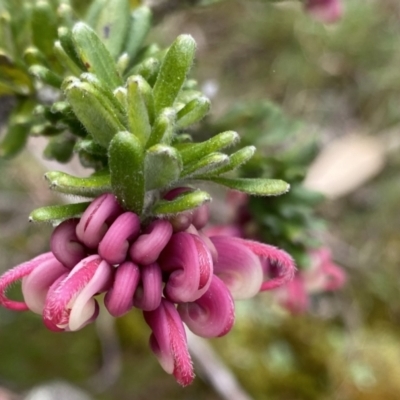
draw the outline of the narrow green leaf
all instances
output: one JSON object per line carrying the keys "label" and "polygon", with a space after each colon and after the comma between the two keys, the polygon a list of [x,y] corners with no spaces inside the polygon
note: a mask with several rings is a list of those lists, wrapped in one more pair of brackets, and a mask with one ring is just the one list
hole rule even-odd
{"label": "narrow green leaf", "polygon": [[170,144],[173,138],[176,117],[176,113],[174,109],[170,108],[167,108],[162,111],[156,119],[154,124],[152,130],[150,137],[146,145],[146,149],[159,143]]}
{"label": "narrow green leaf", "polygon": [[190,177],[191,178],[208,173],[216,169],[229,163],[229,158],[226,154],[215,152],[217,153],[211,153],[207,155],[199,160],[189,164],[185,166],[181,174],[181,178],[186,178]]}
{"label": "narrow green leaf", "polygon": [[96,143],[92,138],[88,137],[88,138],[81,139],[76,143],[75,147],[75,151],[79,153],[79,152],[83,151],[93,155],[102,157],[107,156],[107,150],[103,147]]}
{"label": "narrow green leaf", "polygon": [[152,57],[146,59],[141,63],[134,66],[127,74],[128,76],[133,75],[138,75],[142,76],[145,80],[151,84],[154,84],[155,81],[159,72],[160,67],[161,63],[158,59]]}
{"label": "narrow green leaf", "polygon": [[62,193],[66,194],[93,198],[107,192],[111,192],[111,182],[109,174],[103,174],[93,175],[89,177],[82,178],[73,176],[59,171],[52,171],[45,174],[45,177],[49,184],[50,189]]}
{"label": "narrow green leaf", "polygon": [[130,131],[139,139],[143,146],[145,145],[151,133],[151,129],[150,120],[147,108],[143,94],[139,85],[139,81],[144,79],[139,76],[132,76],[127,80],[128,92],[127,100],[128,102],[128,119]]}
{"label": "narrow green leaf", "polygon": [[182,168],[182,162],[178,151],[172,147],[159,144],[152,147],[146,151],[145,162],[145,184],[146,190],[160,189],[165,188],[178,179]]}
{"label": "narrow green leaf", "polygon": [[53,44],[57,37],[57,25],[58,23],[55,11],[49,2],[44,0],[40,0],[33,4],[31,21],[32,25],[32,40],[34,45],[48,57],[51,58],[53,54]]}
{"label": "narrow green leaf", "polygon": [[193,100],[180,110],[177,115],[177,127],[181,129],[189,126],[193,124],[198,122],[206,116],[210,109],[211,104],[209,99],[203,96]]}
{"label": "narrow green leaf", "polygon": [[100,12],[95,28],[98,35],[114,59],[115,59],[121,54],[127,36],[131,21],[130,20],[130,9],[128,0],[108,0],[107,2]]}
{"label": "narrow green leaf", "polygon": [[72,135],[63,135],[58,135],[50,139],[43,153],[44,157],[51,160],[55,160],[61,163],[69,162],[73,155],[73,150],[75,145],[76,139]]}
{"label": "narrow green leaf", "polygon": [[142,45],[145,38],[151,26],[152,18],[152,14],[150,9],[146,6],[142,6],[137,8],[132,12],[131,16],[131,20],[130,27],[128,35],[128,39],[125,46],[125,52],[127,52],[130,58],[130,59],[134,59]]}
{"label": "narrow green leaf", "polygon": [[26,49],[23,55],[24,60],[27,65],[30,66],[37,64],[47,66],[47,61],[45,56],[38,48],[31,46]]}
{"label": "narrow green leaf", "polygon": [[119,75],[113,58],[94,30],[87,25],[79,21],[74,27],[72,32],[74,41],[78,55],[88,71],[94,73],[99,79],[103,83],[108,86],[112,90],[123,84]]}
{"label": "narrow green leaf", "polygon": [[164,215],[173,215],[182,212],[191,210],[196,208],[206,203],[211,201],[211,197],[209,193],[198,190],[194,190],[196,191],[186,192],[181,195],[170,201],[166,200],[161,200],[154,206],[152,210],[153,214],[160,216]]}
{"label": "narrow green leaf", "polygon": [[107,0],[93,0],[90,5],[86,13],[85,20],[86,23],[90,26],[96,26],[101,12],[104,7],[105,7],[106,3]]}
{"label": "narrow green leaf", "polygon": [[233,170],[244,164],[252,158],[256,150],[255,146],[247,146],[234,153],[229,156],[229,163],[226,165],[216,169],[209,173],[204,176],[204,178],[209,177],[212,175],[219,175]]}
{"label": "narrow green leaf", "polygon": [[79,203],[64,205],[49,206],[36,209],[30,214],[29,219],[30,222],[45,222],[49,223],[58,224],[65,220],[72,218],[81,216],[86,209],[91,203],[89,202],[83,202]]}
{"label": "narrow green leaf", "polygon": [[49,69],[40,65],[32,65],[29,69],[29,73],[31,74],[39,80],[45,83],[58,89],[61,87],[63,80],[61,77]]}
{"label": "narrow green leaf", "polygon": [[215,177],[205,179],[230,188],[236,190],[252,195],[261,196],[274,196],[283,194],[289,191],[290,185],[282,180],[271,179],[253,178],[233,178]]}
{"label": "narrow green leaf", "polygon": [[67,98],[76,116],[85,127],[88,132],[92,135],[95,141],[104,147],[108,147],[110,141],[117,132],[125,129],[118,119],[116,111],[112,103],[95,88],[91,84],[74,79],[67,85],[64,91]]}
{"label": "narrow green leaf", "polygon": [[73,63],[82,71],[86,71],[86,68],[79,56],[73,39],[73,35],[71,30],[65,27],[59,27],[58,30],[58,37],[61,45],[66,54],[67,54]]}
{"label": "narrow green leaf", "polygon": [[167,52],[162,62],[158,76],[154,86],[153,92],[156,110],[158,113],[161,109],[172,106],[181,88],[192,65],[194,58],[196,45],[194,39],[189,35],[181,35],[176,39]]}
{"label": "narrow green leaf", "polygon": [[229,146],[233,145],[239,141],[239,136],[236,132],[232,131],[227,131],[221,133],[206,141],[201,143],[195,143],[191,145],[185,147],[180,151],[184,164],[189,163],[205,156],[210,153],[218,151]]}
{"label": "narrow green leaf", "polygon": [[145,186],[144,177],[144,152],[139,140],[131,133],[126,131],[117,133],[110,142],[109,151],[109,165],[111,176],[111,183],[113,191],[122,206],[126,209],[134,212],[140,215],[142,211],[144,203]]}
{"label": "narrow green leaf", "polygon": [[31,99],[27,100],[23,99],[19,103],[12,113],[10,118],[7,131],[0,144],[0,157],[8,159],[13,157],[19,153],[25,146],[29,133],[31,125],[32,112],[35,104]]}

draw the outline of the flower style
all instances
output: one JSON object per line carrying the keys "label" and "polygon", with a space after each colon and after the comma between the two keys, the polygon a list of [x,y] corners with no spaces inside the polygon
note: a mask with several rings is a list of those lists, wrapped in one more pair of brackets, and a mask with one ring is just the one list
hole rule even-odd
{"label": "flower style", "polygon": [[333,23],[338,21],[342,17],[343,13],[343,6],[340,0],[306,0],[305,7],[306,11],[314,18],[319,21],[325,23]]}
{"label": "flower style", "polygon": [[[136,214],[122,209],[113,194],[104,194],[92,202],[80,219],[71,219],[63,222],[54,229],[50,242],[51,251],[13,268],[0,277],[0,305],[15,311],[30,310],[42,316],[45,326],[52,331],[75,331],[94,321],[100,312],[96,296],[103,293],[105,308],[114,317],[122,316],[134,308],[141,309],[145,320],[151,329],[150,346],[165,371],[174,375],[177,381],[184,386],[193,382],[194,374],[183,323],[194,333],[206,338],[223,336],[230,331],[234,323],[234,300],[251,298],[259,292],[282,286],[293,278],[295,270],[293,260],[287,253],[272,246],[240,238],[202,231],[208,221],[209,211],[207,206],[173,216],[169,219],[155,219],[145,226]],[[14,281],[22,280],[23,301],[13,301],[6,296],[6,290]],[[167,193],[163,198],[172,199],[191,188],[176,188]],[[263,266],[266,262],[276,272],[271,278],[266,275]]]}

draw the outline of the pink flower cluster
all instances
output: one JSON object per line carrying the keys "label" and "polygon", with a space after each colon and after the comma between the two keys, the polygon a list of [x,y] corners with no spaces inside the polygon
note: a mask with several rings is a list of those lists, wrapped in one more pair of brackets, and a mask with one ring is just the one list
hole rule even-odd
{"label": "pink flower cluster", "polygon": [[[190,385],[194,376],[183,323],[194,333],[205,338],[222,336],[229,332],[234,322],[234,299],[244,299],[253,297],[260,291],[279,287],[293,278],[295,270],[293,260],[287,253],[272,246],[240,238],[225,236],[207,236],[201,231],[208,221],[208,206],[173,216],[170,220],[156,219],[147,224],[142,223],[135,213],[123,211],[113,194],[104,194],[93,201],[80,219],[66,220],[56,227],[50,241],[51,251],[13,268],[0,277],[0,305],[13,310],[30,310],[42,316],[45,326],[54,331],[75,331],[94,321],[100,312],[96,296],[103,293],[105,309],[114,317],[122,316],[133,308],[141,309],[145,320],[151,329],[150,346],[165,371],[173,374],[181,385]],[[14,281],[22,280],[23,301],[13,301],[6,296],[6,290]],[[273,276],[265,277],[263,265],[266,261],[275,267]],[[178,188],[167,194],[165,199],[172,199],[189,188]]]}
{"label": "pink flower cluster", "polygon": [[343,6],[341,0],[306,0],[305,4],[305,8],[308,13],[317,20],[324,23],[333,23],[338,21],[342,17],[343,13]]}

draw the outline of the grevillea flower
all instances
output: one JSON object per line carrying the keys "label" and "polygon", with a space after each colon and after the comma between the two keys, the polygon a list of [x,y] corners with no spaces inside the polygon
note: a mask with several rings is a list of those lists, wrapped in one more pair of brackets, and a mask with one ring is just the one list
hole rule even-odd
{"label": "grevillea flower", "polygon": [[305,4],[305,8],[308,13],[314,18],[319,21],[325,23],[333,23],[337,21],[342,17],[343,11],[343,6],[341,0],[306,0]]}
{"label": "grevillea flower", "polygon": [[[251,298],[261,291],[275,288],[289,281],[293,276],[295,269],[292,258],[283,251],[269,245],[221,234],[215,236],[216,230],[202,231],[209,219],[208,206],[202,206],[195,210],[174,215],[168,220],[155,219],[144,226],[136,214],[122,209],[113,194],[104,194],[93,201],[80,219],[71,219],[63,222],[54,229],[50,242],[51,252],[41,255],[6,272],[0,279],[0,305],[13,310],[30,310],[42,316],[45,326],[52,331],[72,331],[80,329],[97,318],[100,309],[96,297],[103,292],[105,308],[114,317],[122,316],[134,308],[142,310],[145,320],[151,329],[150,346],[165,370],[174,375],[178,382],[184,386],[192,382],[194,374],[183,323],[196,334],[206,338],[223,336],[231,330],[235,319],[234,299]],[[14,282],[22,279],[22,293],[25,300],[20,302],[9,299],[6,295],[7,288]],[[164,195],[170,201],[191,188],[177,188]],[[265,274],[264,263],[269,265],[274,274]]]}
{"label": "grevillea flower", "polygon": [[275,293],[277,299],[280,304],[294,314],[306,312],[309,307],[310,301],[310,295],[315,294],[338,290],[343,287],[346,281],[346,275],[342,268],[333,262],[331,256],[329,249],[325,248],[321,248],[317,250],[310,251],[311,264],[309,268],[297,271],[294,279],[287,284],[279,288]]}

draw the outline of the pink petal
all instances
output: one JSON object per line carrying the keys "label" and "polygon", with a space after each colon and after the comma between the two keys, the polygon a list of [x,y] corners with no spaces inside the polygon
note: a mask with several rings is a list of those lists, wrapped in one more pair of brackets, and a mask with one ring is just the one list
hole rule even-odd
{"label": "pink petal", "polygon": [[44,307],[46,297],[49,289],[54,282],[61,276],[69,272],[69,269],[54,258],[51,258],[43,262],[37,267],[27,276],[22,279],[22,291],[25,302],[31,311],[41,315]]}
{"label": "pink petal", "polygon": [[211,281],[212,269],[212,258],[210,252],[200,238],[194,235],[184,232],[175,233],[160,256],[159,263],[162,270],[170,273],[165,286],[165,294],[172,302],[182,302],[193,301],[200,297],[207,289]]}
{"label": "pink petal", "polygon": [[193,216],[192,223],[197,229],[201,229],[205,227],[208,222],[210,215],[210,211],[209,206],[208,204],[204,204],[193,211]]}
{"label": "pink petal", "polygon": [[134,306],[141,309],[146,311],[150,311],[154,310],[159,306],[161,302],[163,285],[162,282],[162,273],[160,267],[156,262],[152,264],[146,265],[141,267],[141,283],[137,289],[134,296]]}
{"label": "pink petal", "polygon": [[140,221],[138,216],[131,212],[126,212],[117,217],[117,218],[112,224],[101,241],[98,250],[101,257],[109,263],[113,265],[122,263],[126,258],[129,247],[129,242],[138,236],[140,229]]}
{"label": "pink petal", "polygon": [[122,210],[117,201],[114,195],[107,193],[109,194],[104,194],[94,200],[86,210],[82,216],[76,228],[76,233],[80,241],[84,243],[88,247],[92,249],[96,248],[105,234],[109,225],[115,220],[118,215],[122,213]]}
{"label": "pink petal", "polygon": [[335,291],[341,288],[345,285],[347,278],[345,271],[339,266],[333,263],[324,264],[323,268],[326,278],[325,290],[330,291]]}
{"label": "pink petal", "polygon": [[343,8],[341,0],[308,0],[305,6],[307,12],[314,18],[319,21],[323,23],[333,23],[338,21],[342,17],[343,13]]}
{"label": "pink petal", "polygon": [[186,336],[182,322],[176,309],[172,303],[167,300],[163,299],[159,307],[153,311],[144,311],[143,313],[146,323],[149,325],[153,332],[150,338],[150,347],[158,359],[163,369],[169,374],[173,373],[179,384],[186,386],[193,382],[194,376],[193,368],[189,352],[188,352]]}
{"label": "pink petal", "polygon": [[210,238],[214,245],[218,253],[218,260],[214,265],[214,272],[228,287],[234,299],[245,299],[253,297],[259,292],[263,281],[263,270],[259,259],[252,251],[242,244],[232,240],[232,237],[220,236],[215,236]]}
{"label": "pink petal", "polygon": [[241,244],[245,246],[258,256],[266,259],[271,264],[278,269],[277,276],[263,283],[260,290],[263,291],[273,289],[283,285],[293,279],[296,269],[294,261],[291,256],[284,251],[273,246],[254,241],[237,238],[230,238],[232,243]]}
{"label": "pink petal", "polygon": [[29,310],[28,305],[24,302],[15,301],[11,300],[6,297],[6,292],[9,286],[14,283],[27,276],[36,268],[44,262],[51,259],[54,259],[54,255],[50,252],[40,255],[5,272],[0,278],[0,305],[6,308],[16,311],[24,311]]}
{"label": "pink petal", "polygon": [[[178,232],[185,231],[192,223],[193,218],[193,214],[190,210],[189,212],[183,212],[175,215],[169,218],[169,222],[170,222],[173,228],[174,232]],[[187,187],[178,187],[171,190],[162,197],[167,200],[172,200],[184,193],[194,189]]]}
{"label": "pink petal", "polygon": [[87,254],[84,245],[80,243],[76,233],[76,228],[79,222],[79,219],[70,219],[63,222],[55,228],[52,234],[50,244],[51,249],[55,257],[66,267],[71,269],[84,258],[85,258]]}
{"label": "pink petal", "polygon": [[96,304],[92,297],[97,293],[106,289],[109,284],[112,274],[112,268],[97,255],[93,255],[84,259],[77,265],[73,269],[64,280],[62,280],[54,290],[50,290],[46,299],[43,315],[44,321],[55,325],[60,328],[65,329],[76,330],[83,326],[93,315],[96,310]]}
{"label": "pink petal", "polygon": [[210,286],[206,293],[194,302],[190,303],[182,303],[178,305],[178,311],[183,321],[194,334],[207,338],[223,336],[229,332],[233,326],[235,317],[234,312],[234,303],[230,293],[223,281],[214,275]]}
{"label": "pink petal", "polygon": [[117,267],[112,288],[106,294],[104,302],[107,309],[112,316],[119,317],[130,311],[133,306],[133,298],[140,279],[140,271],[138,266],[132,262],[126,261]]}
{"label": "pink petal", "polygon": [[278,289],[277,294],[279,303],[293,314],[302,314],[308,309],[309,305],[309,297],[306,291],[303,279],[297,274],[294,279]]}
{"label": "pink petal", "polygon": [[90,280],[76,296],[74,300],[68,306],[72,308],[69,317],[68,330],[75,331],[84,327],[90,322],[93,322],[99,313],[99,309],[97,301],[93,297],[98,293],[102,292],[108,288],[113,273],[112,269],[107,262],[103,260],[97,267],[93,276]]}
{"label": "pink petal", "polygon": [[131,245],[129,252],[132,260],[137,263],[143,265],[147,265],[155,262],[158,258],[160,254],[167,244],[171,237],[173,232],[171,224],[165,220],[154,220],[148,227],[145,234],[143,234]]}

